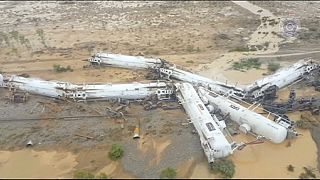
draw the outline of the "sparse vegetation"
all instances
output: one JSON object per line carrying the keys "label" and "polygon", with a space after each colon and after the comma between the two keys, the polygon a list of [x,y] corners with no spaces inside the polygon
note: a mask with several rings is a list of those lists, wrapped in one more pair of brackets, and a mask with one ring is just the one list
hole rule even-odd
{"label": "sparse vegetation", "polygon": [[268,70],[271,72],[275,72],[276,71],[280,68],[280,64],[279,63],[275,63],[271,62],[272,63],[268,63]]}
{"label": "sparse vegetation", "polygon": [[300,180],[301,179],[311,179],[309,178],[315,179],[316,177],[316,175],[314,174],[312,169],[305,167],[302,168],[306,171],[302,173],[299,175]]}
{"label": "sparse vegetation", "polygon": [[303,129],[307,129],[311,128],[311,124],[308,122],[303,120],[299,120],[297,121],[296,122],[296,127]]}
{"label": "sparse vegetation", "polygon": [[11,52],[16,55],[18,55],[18,49],[16,48],[12,48]]}
{"label": "sparse vegetation", "polygon": [[232,178],[234,176],[235,172],[235,167],[234,163],[231,160],[221,159],[219,160],[218,160],[211,165],[211,169],[214,174],[218,174],[222,176],[224,178]]}
{"label": "sparse vegetation", "polygon": [[301,30],[301,32],[299,32],[299,34],[298,38],[302,40],[318,40],[320,37],[320,32],[317,27],[310,27],[308,32],[308,30]]}
{"label": "sparse vegetation", "polygon": [[101,174],[97,175],[95,179],[112,179],[112,178],[104,173],[99,173]]}
{"label": "sparse vegetation", "polygon": [[310,31],[317,31],[317,28],[313,27],[309,28]]}
{"label": "sparse vegetation", "polygon": [[22,45],[25,45],[26,48],[30,49],[31,47],[29,39],[25,38],[23,34],[22,36],[20,33],[19,38],[19,40]]}
{"label": "sparse vegetation", "polygon": [[197,51],[194,47],[193,45],[187,45],[186,51],[191,52]]}
{"label": "sparse vegetation", "polygon": [[6,45],[9,46],[10,46],[10,43],[9,38],[7,34],[3,32],[0,32],[0,43],[2,43],[2,41],[5,41]]}
{"label": "sparse vegetation", "polygon": [[258,50],[262,50],[264,48],[263,45],[256,45],[256,47]]}
{"label": "sparse vegetation", "polygon": [[239,62],[234,62],[232,66],[233,68],[233,69],[237,70],[241,70],[245,69],[248,70],[252,68],[259,69],[261,65],[261,63],[258,58],[248,58],[250,59],[242,60]]}
{"label": "sparse vegetation", "polygon": [[154,49],[145,51],[144,52],[143,54],[148,55],[158,55],[161,53],[157,50],[152,50]]}
{"label": "sparse vegetation", "polygon": [[241,52],[247,52],[251,50],[246,46],[241,46],[243,47],[236,47],[236,48],[229,51],[230,52],[236,51]]}
{"label": "sparse vegetation", "polygon": [[161,171],[160,178],[163,179],[172,179],[176,178],[176,176],[177,174],[175,169],[169,167]]}
{"label": "sparse vegetation", "polygon": [[94,174],[91,173],[86,171],[78,171],[74,173],[74,178],[77,179],[94,179],[95,175],[94,177]]}
{"label": "sparse vegetation", "polygon": [[13,31],[9,32],[9,33],[13,39],[15,39],[17,42],[19,39],[19,35],[18,31]]}
{"label": "sparse vegetation", "polygon": [[194,61],[193,60],[190,60],[186,61],[186,63],[194,63]]}
{"label": "sparse vegetation", "polygon": [[53,70],[56,72],[60,73],[61,72],[69,72],[67,71],[73,72],[73,68],[72,70],[71,66],[68,65],[67,67],[64,67],[60,65],[54,64],[53,66]]}
{"label": "sparse vegetation", "polygon": [[112,178],[104,173],[100,173],[100,174],[96,176],[93,174],[87,171],[78,171],[74,173],[74,178],[77,179],[110,179]]}
{"label": "sparse vegetation", "polygon": [[294,166],[290,164],[290,165],[287,166],[287,170],[291,172],[295,171],[294,170]]}
{"label": "sparse vegetation", "polygon": [[124,154],[124,151],[122,146],[118,144],[113,144],[110,152],[109,153],[109,158],[113,160],[117,160],[122,158]]}
{"label": "sparse vegetation", "polygon": [[36,32],[40,38],[43,45],[46,46],[45,42],[44,31],[41,29],[37,29]]}
{"label": "sparse vegetation", "polygon": [[265,42],[264,44],[267,48],[269,46],[270,42]]}

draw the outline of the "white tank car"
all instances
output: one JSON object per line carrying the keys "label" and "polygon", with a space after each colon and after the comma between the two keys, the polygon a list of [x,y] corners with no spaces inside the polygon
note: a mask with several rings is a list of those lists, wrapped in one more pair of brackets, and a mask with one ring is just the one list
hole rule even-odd
{"label": "white tank car", "polygon": [[4,85],[4,79],[2,74],[0,74],[0,87],[3,87]]}
{"label": "white tank car", "polygon": [[248,92],[252,92],[251,93],[255,99],[256,98],[263,96],[263,91],[267,89],[269,87],[274,85],[281,89],[282,88],[287,86],[302,78],[304,74],[309,73],[313,70],[320,67],[319,66],[319,65],[311,60],[301,60],[296,63],[288,67],[280,69],[275,73],[262,79],[256,81],[244,89]]}
{"label": "white tank car", "polygon": [[63,97],[65,94],[65,89],[73,88],[72,87],[73,85],[69,83],[65,82],[47,81],[39,79],[33,78],[26,78],[18,76],[12,75],[6,83],[8,87],[8,88],[12,88],[17,89],[28,92],[32,94],[36,94],[55,98]]}
{"label": "white tank car", "polygon": [[[68,95],[70,98],[78,100],[100,100],[117,98],[128,99],[142,99],[148,97],[152,95],[157,95],[159,99],[169,99],[169,98],[173,92],[167,85],[166,83],[162,82],[154,82],[150,83],[142,83],[120,84],[112,84],[90,85],[82,85],[80,88],[74,89],[74,91]],[[167,95],[166,98],[162,98],[162,95]]]}
{"label": "white tank car", "polygon": [[161,67],[163,64],[162,60],[159,59],[147,58],[140,56],[130,56],[118,54],[104,53],[96,53],[95,55],[88,59],[91,64],[95,64],[105,66],[120,67],[124,68],[143,69],[153,68],[153,69]]}
{"label": "white tank car", "polygon": [[152,95],[157,95],[158,99],[169,99],[173,91],[166,83],[162,82],[142,83],[120,84],[107,84],[89,85],[75,85],[67,82],[51,81],[47,81],[39,79],[33,78],[26,78],[18,76],[11,76],[6,83],[9,88],[17,89],[28,92],[34,94],[46,96],[56,98],[66,97],[75,100],[101,100],[117,98],[128,99],[142,99],[148,97]]}
{"label": "white tank car", "polygon": [[238,98],[242,98],[244,95],[243,91],[240,87],[236,87],[232,85],[229,85],[216,81],[210,79],[199,75],[194,73],[189,72],[175,67],[176,66],[171,66],[167,68],[160,68],[160,73],[165,75],[169,78],[172,77],[181,81],[185,81],[186,82],[191,83],[194,85],[201,85],[209,88],[213,91],[220,94],[227,94]]}
{"label": "white tank car", "polygon": [[284,127],[272,121],[265,117],[246,108],[236,103],[225,97],[219,95],[213,92],[210,92],[201,86],[199,89],[199,96],[205,96],[208,100],[210,104],[211,104],[216,108],[220,109],[224,115],[230,114],[230,119],[240,125],[240,130],[246,132],[250,131],[256,134],[264,137],[274,143],[282,143],[286,139],[287,135],[287,129]]}
{"label": "white tank car", "polygon": [[180,102],[183,106],[186,112],[189,116],[192,122],[200,137],[201,145],[204,151],[209,163],[213,163],[215,158],[220,158],[225,157],[233,153],[232,147],[231,146],[208,111],[206,107],[201,100],[192,85],[188,83],[179,83],[175,84],[177,89],[177,96]]}

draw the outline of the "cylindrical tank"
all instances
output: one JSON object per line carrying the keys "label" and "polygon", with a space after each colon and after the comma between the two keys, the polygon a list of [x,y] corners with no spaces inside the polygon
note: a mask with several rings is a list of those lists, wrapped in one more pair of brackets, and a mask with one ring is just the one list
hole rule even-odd
{"label": "cylindrical tank", "polygon": [[4,86],[3,85],[3,77],[1,73],[0,75],[0,87]]}
{"label": "cylindrical tank", "polygon": [[209,103],[208,99],[204,96],[202,97],[201,98],[201,99],[204,104],[204,105],[208,105]]}
{"label": "cylindrical tank", "polygon": [[[277,143],[281,143],[286,139],[287,133],[287,129],[271,120],[259,114],[249,110],[246,108],[224,97],[216,95],[212,97],[205,89],[201,89],[200,93],[206,96],[210,103],[215,107],[221,109],[221,112],[225,115],[229,113],[230,115],[230,119],[240,125],[247,124],[251,128],[251,132],[263,136],[268,139],[272,142]],[[241,127],[245,128],[245,125]]]}

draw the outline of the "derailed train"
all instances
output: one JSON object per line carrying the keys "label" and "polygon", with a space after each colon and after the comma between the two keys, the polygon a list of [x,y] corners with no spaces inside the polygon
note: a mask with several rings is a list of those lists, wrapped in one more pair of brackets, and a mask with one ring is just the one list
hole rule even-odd
{"label": "derailed train", "polygon": [[293,124],[289,121],[280,116],[273,115],[276,121],[271,120],[266,117],[251,110],[239,104],[232,101],[226,97],[220,95],[211,91],[209,91],[205,88],[199,86],[199,94],[201,98],[209,104],[210,104],[215,108],[221,110],[223,115],[229,115],[231,120],[235,122],[240,126],[239,128],[242,132],[247,133],[251,132],[258,136],[258,135],[262,136],[267,139],[274,143],[282,143],[287,137],[298,136],[297,132],[292,127]]}
{"label": "derailed train", "polygon": [[175,84],[177,92],[177,97],[179,101],[183,106],[190,119],[198,133],[200,138],[201,144],[209,163],[213,163],[216,158],[221,158],[226,157],[232,154],[235,149],[239,146],[234,142],[230,143],[228,141],[223,133],[224,128],[226,127],[224,123],[219,122],[219,120],[213,115],[212,117],[211,115],[199,97],[196,91],[191,84],[187,83],[179,83]]}
{"label": "derailed train", "polygon": [[[237,144],[234,142],[229,143],[223,132],[226,130],[224,121],[216,118],[214,109],[220,109],[223,115],[229,116],[230,119],[238,124],[241,131],[254,135],[259,139],[263,138],[274,143],[281,143],[287,138],[295,137],[297,134],[294,129],[294,125],[292,121],[274,114],[275,119],[271,120],[249,109],[244,107],[226,97],[230,97],[237,100],[243,100],[251,102],[260,100],[269,94],[268,90],[282,88],[302,79],[313,71],[319,69],[319,65],[311,60],[302,60],[287,68],[281,69],[273,75],[257,81],[246,87],[242,88],[218,82],[184,70],[170,64],[166,60],[103,53],[99,53],[89,59],[90,64],[137,69],[148,69],[153,71],[159,73],[160,77],[168,79],[173,78],[184,82],[185,83],[160,82],[142,83],[122,84],[78,85],[66,82],[51,81],[47,81],[31,78],[25,78],[17,76],[8,76],[4,77],[0,74],[0,86],[9,88],[18,89],[32,93],[57,98],[66,98],[73,99],[77,101],[86,100],[102,100],[115,98],[132,99],[140,99],[155,95],[159,100],[166,99],[170,99],[174,93],[183,106],[199,134],[202,147],[210,163],[214,162],[214,159],[229,156],[234,150],[243,148],[244,143]],[[198,93],[194,88],[198,89]]]}
{"label": "derailed train", "polygon": [[160,59],[146,58],[139,56],[138,57],[107,53],[98,53],[87,60],[92,64],[97,64],[101,65],[126,68],[151,69],[159,74],[159,77],[169,79],[171,78],[190,83],[196,86],[201,85],[219,94],[231,96],[233,98],[253,102],[263,99],[268,96],[274,97],[277,89],[283,88],[306,77],[316,70],[319,70],[319,64],[314,62],[312,59],[304,59],[299,61],[291,66],[279,69],[275,74],[266,77],[258,80],[247,86],[242,85],[241,87],[216,81],[210,79],[182,69],[183,68],[177,68],[176,65],[172,64],[165,60]]}
{"label": "derailed train", "polygon": [[72,99],[77,101],[86,100],[101,100],[112,99],[121,97],[123,99],[141,99],[155,95],[160,100],[169,99],[173,93],[172,88],[167,84],[163,82],[140,83],[122,84],[103,84],[85,85],[87,84],[80,85],[72,84],[68,82],[54,81],[46,81],[41,79],[31,78],[26,78],[14,75],[3,78],[0,74],[0,81],[2,78],[2,83],[0,83],[4,87],[11,89],[16,89],[28,92],[30,93],[59,99],[64,98]]}

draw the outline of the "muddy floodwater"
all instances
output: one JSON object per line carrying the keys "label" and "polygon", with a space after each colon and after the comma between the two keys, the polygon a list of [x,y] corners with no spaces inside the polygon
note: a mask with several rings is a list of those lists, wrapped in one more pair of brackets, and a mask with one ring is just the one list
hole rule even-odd
{"label": "muddy floodwater", "polygon": [[54,151],[50,152],[44,151],[40,151],[38,152],[33,150],[27,149],[28,150],[10,151],[0,151],[0,170],[1,178],[65,178],[70,177],[66,174],[74,169],[73,168],[77,165],[76,156],[69,152],[58,152]]}
{"label": "muddy floodwater", "polygon": [[[236,172],[234,178],[299,178],[300,173],[304,172],[303,167],[317,168],[317,150],[315,142],[312,139],[309,131],[298,131],[303,134],[303,135],[297,139],[289,141],[287,139],[284,143],[278,144],[274,144],[267,142],[260,144],[250,145],[240,151],[235,151],[234,154],[229,157],[234,163],[236,168]],[[204,161],[197,164],[196,165],[190,178],[215,178],[218,177],[209,171],[207,163]],[[233,138],[235,141],[239,142],[241,141],[246,142],[254,140],[255,138],[241,134]],[[287,171],[287,166],[291,164],[294,166],[294,172]],[[319,174],[317,171],[316,173],[317,177]]]}

